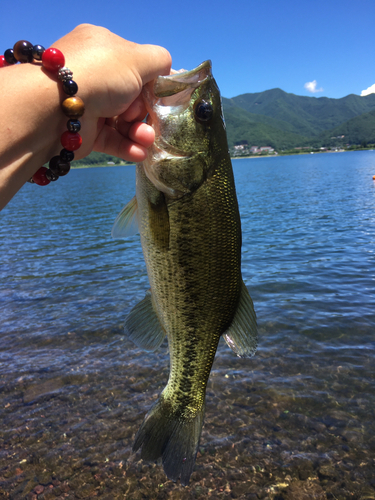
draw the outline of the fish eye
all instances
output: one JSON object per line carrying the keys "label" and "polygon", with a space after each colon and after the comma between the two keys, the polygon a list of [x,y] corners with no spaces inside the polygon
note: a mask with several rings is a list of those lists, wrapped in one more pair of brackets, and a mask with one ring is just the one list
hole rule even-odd
{"label": "fish eye", "polygon": [[212,105],[208,102],[203,100],[196,102],[195,109],[195,115],[197,120],[201,122],[206,122],[210,120],[212,118],[213,114],[213,109]]}

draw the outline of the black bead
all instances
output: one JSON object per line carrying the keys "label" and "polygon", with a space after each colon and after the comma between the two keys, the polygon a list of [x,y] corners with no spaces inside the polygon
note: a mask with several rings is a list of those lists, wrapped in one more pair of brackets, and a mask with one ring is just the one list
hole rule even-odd
{"label": "black bead", "polygon": [[42,60],[42,56],[45,50],[45,49],[43,46],[39,45],[34,45],[32,49],[32,55],[34,59],[39,61]]}
{"label": "black bead", "polygon": [[59,176],[59,175],[56,174],[49,169],[49,170],[46,171],[46,175],[45,173],[47,179],[53,182],[54,181],[58,180]]}
{"label": "black bead", "polygon": [[[67,124],[68,131],[75,133],[79,132],[81,128],[81,124],[80,121],[71,119],[71,120],[68,121]],[[70,159],[69,161],[71,161]]]}
{"label": "black bead", "polygon": [[61,160],[60,156],[53,156],[49,162],[49,167],[50,171],[56,175],[58,175],[58,165]]}
{"label": "black bead", "polygon": [[66,94],[70,96],[72,96],[77,93],[78,89],[78,87],[77,83],[72,80],[67,80],[63,82],[63,89]]}
{"label": "black bead", "polygon": [[21,63],[28,63],[32,62],[33,59],[32,52],[33,45],[29,42],[25,40],[19,40],[13,47],[14,58]]}
{"label": "black bead", "polygon": [[4,57],[7,63],[10,64],[16,64],[17,62],[16,58],[14,57],[14,53],[13,49],[7,49],[4,53]]}
{"label": "black bead", "polygon": [[62,176],[63,176],[69,173],[71,167],[69,162],[59,163],[59,175]]}
{"label": "black bead", "polygon": [[64,149],[63,148],[60,152],[60,156],[61,160],[65,162],[69,162],[73,161],[74,157],[74,152]]}
{"label": "black bead", "polygon": [[70,170],[70,163],[63,160],[62,160],[60,156],[55,156],[50,160],[49,164],[49,168],[52,173],[58,176],[63,176],[67,174]]}

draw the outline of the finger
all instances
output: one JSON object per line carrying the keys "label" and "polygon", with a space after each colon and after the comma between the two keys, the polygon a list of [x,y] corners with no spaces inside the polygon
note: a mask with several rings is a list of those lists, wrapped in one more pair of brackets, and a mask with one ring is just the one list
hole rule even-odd
{"label": "finger", "polygon": [[143,99],[140,94],[130,105],[125,112],[121,115],[121,119],[128,122],[138,121],[142,121],[145,117],[147,113],[146,107]]}
{"label": "finger", "polygon": [[141,122],[146,117],[147,111],[143,100],[140,95],[133,102],[126,111],[124,111],[121,115],[108,118],[105,119],[105,123],[109,126],[118,130],[121,128],[123,135],[126,135],[128,129],[123,128],[126,124],[130,126],[132,122]]}
{"label": "finger", "polygon": [[151,146],[155,139],[155,133],[153,128],[147,124],[143,122],[134,122],[130,123],[124,120],[123,116],[110,118],[105,120],[105,125],[118,131],[123,137],[128,138],[132,141],[141,145],[147,148]]}
{"label": "finger", "polygon": [[109,118],[105,118],[105,124],[115,129],[117,128],[118,116],[116,116]]}
{"label": "finger", "polygon": [[151,146],[155,139],[155,132],[153,128],[145,123],[141,122],[136,122],[131,125],[128,131],[128,137],[133,141],[138,144],[147,148]]}
{"label": "finger", "polygon": [[140,162],[144,161],[147,157],[147,148],[145,148],[128,140],[124,140],[122,147],[122,151],[121,158],[127,161],[136,162]]}
{"label": "finger", "polygon": [[94,144],[93,150],[121,158],[127,161],[133,161],[137,162],[142,161],[147,157],[147,148],[142,145],[135,142],[132,139],[125,137],[113,128],[105,124],[103,127]]}
{"label": "finger", "polygon": [[105,119],[105,123],[109,126],[116,129],[125,136],[128,132],[131,122],[140,122],[146,117],[147,113],[143,98],[140,96],[138,96],[129,107],[129,108],[120,115]]}
{"label": "finger", "polygon": [[135,62],[139,75],[142,80],[142,86],[160,75],[169,75],[171,67],[172,59],[170,53],[165,48],[154,45],[139,45],[138,50],[141,56]]}

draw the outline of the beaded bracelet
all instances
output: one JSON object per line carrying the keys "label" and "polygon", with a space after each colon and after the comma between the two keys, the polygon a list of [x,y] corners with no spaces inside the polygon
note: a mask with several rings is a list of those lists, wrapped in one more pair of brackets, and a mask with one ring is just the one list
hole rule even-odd
{"label": "beaded bracelet", "polygon": [[32,177],[29,182],[35,183],[42,186],[46,185],[62,176],[66,175],[70,170],[70,163],[74,158],[74,152],[82,145],[82,137],[77,133],[81,130],[81,125],[78,119],[83,115],[85,110],[83,101],[76,94],[78,90],[78,84],[72,80],[73,74],[68,68],[64,66],[65,62],[64,56],[60,50],[53,48],[46,49],[40,45],[32,45],[29,41],[21,40],[14,45],[13,49],[7,49],[2,57],[0,55],[0,68],[18,63],[31,63],[35,61],[41,61],[44,68],[48,71],[57,75],[62,82],[62,86],[64,91],[69,97],[62,102],[62,108],[64,113],[69,119],[67,123],[67,130],[61,135],[61,143],[63,147],[58,156],[54,156],[49,162],[49,168],[41,167]]}

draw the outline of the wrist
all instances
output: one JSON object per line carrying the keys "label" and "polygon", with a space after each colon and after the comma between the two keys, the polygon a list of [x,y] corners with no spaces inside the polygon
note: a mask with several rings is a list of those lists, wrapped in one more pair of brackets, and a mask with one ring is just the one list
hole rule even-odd
{"label": "wrist", "polygon": [[59,177],[67,174],[70,169],[70,163],[74,158],[74,152],[81,147],[82,139],[79,133],[81,125],[78,119],[84,114],[84,103],[76,94],[78,90],[78,85],[73,79],[73,74],[71,70],[65,66],[65,58],[62,52],[56,48],[45,49],[42,45],[36,45],[24,40],[20,40],[14,45],[13,49],[7,49],[1,57],[0,64],[2,67],[19,63],[26,63],[41,62],[43,71],[56,79],[60,80],[62,84],[62,89],[66,97],[61,104],[62,111],[69,119],[67,122],[67,130],[61,135],[61,144],[63,147],[59,155],[53,156],[49,162],[49,168],[41,167],[37,171],[29,181],[41,185],[47,185],[52,181],[56,181]]}
{"label": "wrist", "polygon": [[41,157],[46,157],[45,161],[49,161],[48,154],[59,147],[59,138],[63,129],[65,120],[60,107],[62,92],[55,80],[46,75],[39,65],[23,64],[17,66],[2,68],[4,78],[0,79],[0,92],[3,96],[1,106],[3,116],[7,119],[5,134],[0,143],[0,152],[2,163],[7,164],[29,153]]}
{"label": "wrist", "polygon": [[[32,44],[22,41],[16,44],[13,50],[6,51],[5,59],[8,64],[4,64],[4,59],[0,61],[2,66],[13,65],[1,68],[3,77],[0,82],[1,108],[3,112],[2,133],[0,140],[0,174],[1,208],[27,180],[33,177],[34,182],[45,185],[70,171],[70,162],[74,157],[73,151],[79,148],[82,140],[78,133],[80,126],[79,122],[68,119],[80,117],[84,112],[83,102],[77,104],[80,108],[78,114],[76,103],[68,102],[76,99],[71,97],[77,90],[77,85],[64,70],[58,74],[60,67],[64,65],[64,56],[52,48],[43,53],[43,47],[38,46],[38,54],[34,49],[31,57]],[[52,158],[49,169],[40,166]],[[33,61],[37,64],[14,64],[17,60],[24,63]],[[61,135],[68,125],[68,131]],[[42,58],[42,63],[37,62]]]}

